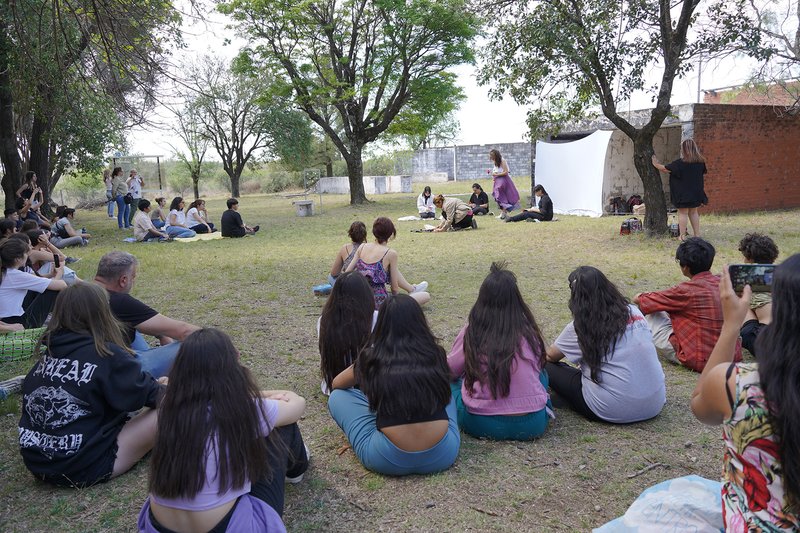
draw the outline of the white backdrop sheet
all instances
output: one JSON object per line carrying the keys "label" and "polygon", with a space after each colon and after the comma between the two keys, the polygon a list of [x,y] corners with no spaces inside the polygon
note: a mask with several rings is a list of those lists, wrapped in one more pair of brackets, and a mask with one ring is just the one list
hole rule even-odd
{"label": "white backdrop sheet", "polygon": [[567,143],[548,143],[536,141],[536,182],[545,188],[553,202],[555,213],[598,217],[602,216],[604,203],[603,194],[603,185],[608,147],[613,131],[598,130],[585,138]]}

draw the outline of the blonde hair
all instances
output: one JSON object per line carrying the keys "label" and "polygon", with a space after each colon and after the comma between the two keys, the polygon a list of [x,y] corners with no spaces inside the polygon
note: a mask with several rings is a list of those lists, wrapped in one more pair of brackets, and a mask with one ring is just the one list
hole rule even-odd
{"label": "blonde hair", "polygon": [[705,159],[702,155],[697,145],[693,139],[687,139],[681,142],[681,159],[687,163],[705,163]]}
{"label": "blonde hair", "polygon": [[433,199],[433,203],[438,207],[442,207],[443,204],[445,199],[443,195],[441,194],[437,194]]}

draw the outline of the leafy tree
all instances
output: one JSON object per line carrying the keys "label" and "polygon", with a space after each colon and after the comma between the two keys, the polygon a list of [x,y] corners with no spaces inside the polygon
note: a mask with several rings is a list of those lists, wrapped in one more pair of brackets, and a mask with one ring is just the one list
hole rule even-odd
{"label": "leafy tree", "polygon": [[186,84],[195,92],[194,107],[201,133],[215,149],[230,180],[232,194],[237,197],[240,192],[240,177],[247,164],[257,162],[260,155],[267,150],[274,156],[291,160],[298,153],[307,155],[311,141],[311,129],[304,114],[291,108],[291,102],[278,92],[272,79],[267,76],[257,77],[233,70],[220,58],[205,57],[188,68]]}
{"label": "leafy tree", "polygon": [[[430,98],[430,84],[441,84],[443,72],[453,66],[474,61],[470,44],[478,29],[478,20],[463,0],[309,0],[299,3],[289,0],[228,0],[219,4],[220,11],[231,15],[249,37],[251,46],[243,51],[253,62],[254,66],[267,72],[280,70],[293,91],[295,102],[326,134],[336,146],[347,164],[352,204],[366,202],[363,184],[363,149],[385,132],[406,106],[422,108],[420,98]],[[331,106],[336,110],[338,128],[323,112]]]}
{"label": "leafy tree", "polygon": [[195,200],[199,198],[199,184],[203,162],[208,148],[209,138],[204,134],[198,113],[197,104],[191,96],[182,109],[173,110],[173,114],[176,120],[171,129],[174,134],[179,138],[186,148],[186,151],[171,145],[176,157],[189,173],[192,183]]}
{"label": "leafy tree", "polygon": [[[651,164],[654,137],[671,109],[670,102],[674,82],[691,68],[690,59],[698,55],[721,54],[738,46],[757,55],[759,36],[743,19],[730,16],[743,8],[744,0],[716,0],[708,5],[705,14],[698,12],[699,0],[621,0],[551,0],[547,1],[506,0],[481,4],[493,29],[479,81],[485,84],[494,84],[489,93],[499,98],[508,91],[517,103],[536,106],[527,119],[535,136],[554,132],[566,122],[582,118],[586,110],[598,104],[603,114],[634,143],[634,165],[644,185],[646,209],[645,228],[650,235],[667,233],[666,203],[659,173]],[[634,124],[619,111],[619,105],[638,90],[649,90],[655,104],[646,123]],[[659,68],[661,73],[660,80],[651,87],[647,86],[646,75]]]}
{"label": "leafy tree", "polygon": [[141,122],[143,114],[153,103],[153,90],[169,45],[180,40],[180,16],[169,0],[79,0],[67,3],[56,0],[20,0],[0,3],[0,154],[4,172],[2,183],[7,205],[12,203],[25,167],[36,172],[47,200],[53,188],[67,167],[74,164],[88,168],[112,145],[121,143],[122,124]]}

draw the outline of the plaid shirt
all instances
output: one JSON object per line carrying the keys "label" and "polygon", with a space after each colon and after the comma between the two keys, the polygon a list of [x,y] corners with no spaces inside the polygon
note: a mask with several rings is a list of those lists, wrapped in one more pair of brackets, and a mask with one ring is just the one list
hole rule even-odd
{"label": "plaid shirt", "polygon": [[[701,373],[718,339],[723,323],[723,318],[719,295],[719,277],[706,271],[697,274],[687,281],[664,291],[642,293],[639,298],[639,309],[645,314],[663,311],[668,313],[672,322],[673,331],[669,339],[675,350],[678,360],[685,366]],[[735,354],[735,361],[741,361],[741,343],[738,339]]]}

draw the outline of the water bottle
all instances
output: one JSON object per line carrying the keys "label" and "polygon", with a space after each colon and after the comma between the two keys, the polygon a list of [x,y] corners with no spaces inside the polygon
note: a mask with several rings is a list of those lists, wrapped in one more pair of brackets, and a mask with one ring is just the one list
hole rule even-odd
{"label": "water bottle", "polygon": [[673,214],[672,219],[672,220],[669,226],[669,231],[670,237],[676,238],[680,236],[680,233],[679,226],[676,220],[674,215]]}
{"label": "water bottle", "polygon": [[83,234],[87,233],[86,228],[84,227],[82,228],[81,229],[81,233]]}

